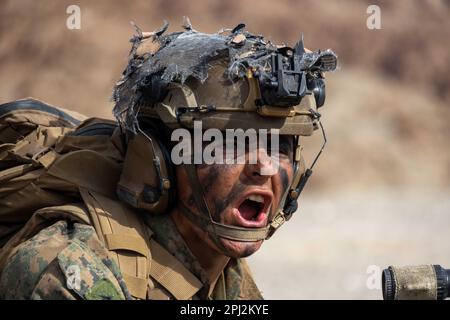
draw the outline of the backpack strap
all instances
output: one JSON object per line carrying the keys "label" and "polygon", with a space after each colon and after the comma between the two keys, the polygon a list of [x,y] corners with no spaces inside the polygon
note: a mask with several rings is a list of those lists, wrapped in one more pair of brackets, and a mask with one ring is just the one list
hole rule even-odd
{"label": "backpack strap", "polygon": [[186,300],[192,298],[204,285],[172,255],[151,237],[152,233],[137,212],[125,204],[90,190],[80,188],[81,195],[89,210],[92,222],[100,238],[104,243],[108,250],[112,252],[112,257],[120,267],[124,279],[132,296],[139,299],[146,299],[148,291],[154,288],[149,276],[167,290],[175,299]]}
{"label": "backpack strap", "polygon": [[7,160],[16,162],[20,166],[25,163],[29,170],[41,167],[48,168],[51,166],[58,156],[58,154],[52,149],[58,139],[73,130],[69,128],[57,127],[44,127],[38,126],[36,130],[33,131],[21,140],[13,147],[9,148],[0,154],[0,160],[7,161]]}
{"label": "backpack strap", "polygon": [[172,255],[159,244],[155,240],[151,239],[150,244],[152,255],[152,260],[150,272],[150,276],[161,285],[178,300],[186,300],[190,299],[202,288],[203,284]]}
{"label": "backpack strap", "polygon": [[121,271],[126,284],[132,296],[138,299],[146,299],[151,256],[149,241],[150,239],[150,234],[134,211],[131,210],[121,203],[106,197],[94,191],[80,188],[80,193],[89,210],[92,222],[100,238],[111,253],[111,257],[118,265]]}

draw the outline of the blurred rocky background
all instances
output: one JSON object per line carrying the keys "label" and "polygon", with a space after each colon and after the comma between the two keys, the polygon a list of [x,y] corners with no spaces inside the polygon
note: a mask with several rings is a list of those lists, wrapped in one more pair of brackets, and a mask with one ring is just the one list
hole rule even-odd
{"label": "blurred rocky background", "polygon": [[[311,49],[332,48],[339,56],[340,70],[327,76],[327,104],[321,110],[329,142],[301,199],[299,212],[256,254],[250,258],[257,282],[268,299],[381,299],[379,270],[391,264],[439,263],[450,268],[450,47],[450,1],[438,0],[359,1],[267,0],[250,1],[226,0],[177,1],[167,0],[136,1],[104,0],[93,1],[81,0],[0,0],[0,103],[29,96],[92,116],[111,117],[111,91],[126,63],[133,29],[130,24],[131,20],[147,32],[161,27],[164,18],[171,22],[170,31],[180,30],[183,15],[189,16],[195,29],[210,33],[245,22],[249,31],[266,35],[276,43],[294,44],[303,32],[306,46]],[[366,25],[368,4],[377,4],[381,10],[381,30],[369,30]],[[68,30],[66,8],[73,3],[81,8],[81,30]],[[319,134],[305,141],[309,160],[321,145]]]}

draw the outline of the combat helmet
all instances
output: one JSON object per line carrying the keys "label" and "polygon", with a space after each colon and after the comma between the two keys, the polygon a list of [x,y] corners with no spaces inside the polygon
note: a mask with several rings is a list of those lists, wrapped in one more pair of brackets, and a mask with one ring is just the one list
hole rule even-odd
{"label": "combat helmet", "polygon": [[195,202],[201,213],[197,216],[184,206],[182,211],[194,223],[209,233],[217,244],[219,237],[242,241],[256,241],[269,238],[297,209],[297,199],[313,170],[305,168],[300,137],[312,135],[315,130],[320,128],[324,134],[317,109],[324,104],[325,98],[324,72],[336,70],[337,56],[330,50],[312,52],[304,48],[302,38],[293,48],[283,45],[276,45],[259,35],[255,35],[245,30],[245,24],[240,24],[232,29],[223,29],[213,34],[202,33],[193,29],[188,19],[185,19],[184,31],[166,34],[168,23],[155,32],[143,32],[136,26],[137,34],[131,40],[132,45],[129,62],[114,90],[113,97],[115,104],[114,113],[129,142],[121,178],[117,188],[118,197],[134,207],[157,213],[166,212],[175,201],[175,186],[171,161],[167,144],[162,137],[175,128],[191,128],[196,120],[202,121],[203,129],[216,128],[220,130],[241,128],[278,129],[280,134],[294,136],[296,147],[294,154],[294,179],[284,195],[275,215],[266,228],[252,229],[221,224],[213,220],[204,196],[203,189],[198,179],[195,165],[184,164],[194,194]]}

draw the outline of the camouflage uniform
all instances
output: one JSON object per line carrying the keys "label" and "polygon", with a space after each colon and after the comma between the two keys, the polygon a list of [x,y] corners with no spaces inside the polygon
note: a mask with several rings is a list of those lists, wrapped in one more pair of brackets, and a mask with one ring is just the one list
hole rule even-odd
{"label": "camouflage uniform", "polygon": [[163,246],[189,269],[192,273],[198,277],[204,285],[203,287],[193,299],[224,299],[228,300],[245,299],[263,299],[256,285],[253,280],[245,259],[231,259],[216,284],[210,296],[207,295],[210,290],[206,274],[199,264],[197,260],[190,251],[186,244],[177,231],[175,225],[169,216],[162,215],[160,216],[147,216],[148,223],[154,233],[155,240]]}
{"label": "camouflage uniform", "polygon": [[[88,225],[61,220],[46,228],[30,239],[22,243],[12,257],[8,260],[0,279],[0,298],[5,299],[121,299],[131,298],[118,267],[116,263],[108,257],[108,252],[102,244],[92,226]],[[189,270],[202,281],[203,286],[192,299],[261,299],[262,297],[253,280],[244,259],[231,259],[218,281],[211,295],[207,296],[210,290],[205,272],[190,251],[168,215],[161,216],[148,216],[148,224],[153,232],[155,240],[172,254]],[[154,281],[154,288],[149,291],[149,298],[160,299],[174,298],[162,286]],[[75,284],[70,285],[71,276],[70,267],[74,265],[79,266],[81,280],[79,286]]]}

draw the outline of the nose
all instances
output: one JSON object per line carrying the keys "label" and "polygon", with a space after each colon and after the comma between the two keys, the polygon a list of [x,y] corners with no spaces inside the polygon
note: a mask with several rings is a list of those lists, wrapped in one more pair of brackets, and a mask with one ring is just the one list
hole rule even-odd
{"label": "nose", "polygon": [[248,159],[247,159],[245,167],[245,172],[247,176],[252,177],[262,177],[269,178],[277,174],[278,170],[278,160],[276,157],[268,155],[266,148],[257,148],[257,149],[249,153]]}

